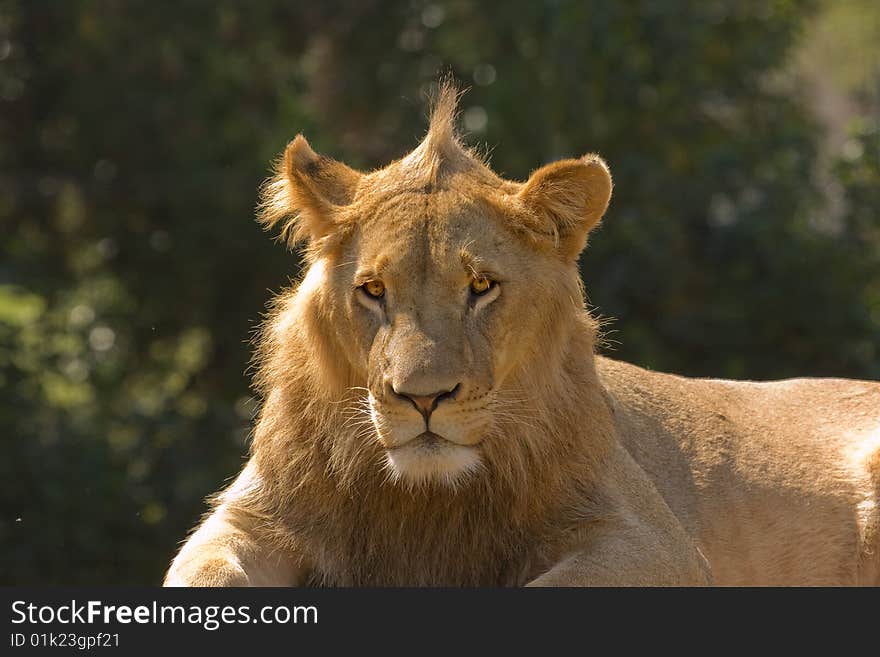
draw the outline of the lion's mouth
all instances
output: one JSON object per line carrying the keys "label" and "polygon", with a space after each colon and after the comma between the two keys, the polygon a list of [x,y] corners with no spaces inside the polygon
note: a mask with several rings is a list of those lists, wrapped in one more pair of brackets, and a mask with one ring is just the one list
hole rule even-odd
{"label": "lion's mouth", "polygon": [[472,446],[461,445],[441,435],[431,431],[424,431],[402,444],[392,447],[386,448],[387,466],[394,480],[405,480],[411,485],[425,483],[434,480],[448,484],[455,484],[464,476],[479,469],[481,464],[481,453]]}
{"label": "lion's mouth", "polygon": [[428,430],[421,433],[404,443],[390,448],[391,449],[398,449],[406,447],[413,448],[413,447],[428,450],[440,449],[453,443],[444,437],[438,434]]}

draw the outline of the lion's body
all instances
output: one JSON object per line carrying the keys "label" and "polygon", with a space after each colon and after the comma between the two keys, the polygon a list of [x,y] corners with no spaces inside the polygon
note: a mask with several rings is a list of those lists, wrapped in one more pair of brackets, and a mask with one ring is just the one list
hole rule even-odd
{"label": "lion's body", "polygon": [[598,359],[600,376],[612,399],[618,436],[641,468],[649,475],[665,500],[710,563],[715,583],[727,585],[831,585],[880,584],[880,389],[879,383],[847,380],[807,379],[762,383],[691,379],[651,372],[607,359]]}
{"label": "lion's body", "polygon": [[285,233],[309,241],[306,276],[278,299],[259,341],[257,385],[263,399],[248,465],[174,559],[166,584],[489,585],[873,584],[880,575],[877,498],[880,475],[880,384],[854,381],[808,380],[762,384],[687,379],[651,372],[596,356],[597,325],[585,309],[576,257],[609,203],[612,179],[597,155],[546,165],[523,184],[502,180],[456,140],[452,127],[455,95],[447,89],[437,106],[427,139],[411,154],[374,173],[362,174],[314,153],[301,136],[289,145],[276,177],[264,190],[263,223],[285,222]]}
{"label": "lion's body", "polygon": [[[606,490],[589,489],[586,483],[561,491],[536,481],[526,496],[480,487],[449,491],[400,491],[381,475],[340,490],[324,475],[330,467],[323,458],[314,463],[313,445],[297,447],[295,440],[257,446],[251,467],[218,499],[220,512],[248,534],[260,536],[277,560],[267,569],[263,556],[255,555],[245,580],[237,569],[216,583],[358,585],[523,585],[566,556],[574,536],[601,522],[621,496],[653,485],[683,530],[707,559],[712,582],[722,585],[880,585],[880,521],[877,504],[880,473],[880,383],[807,379],[769,383],[690,379],[648,371],[607,358],[595,357],[601,387],[589,390],[613,418],[614,439],[627,454],[612,449],[604,468],[623,475]],[[594,583],[694,583],[694,579],[670,577],[663,564],[633,581],[626,573],[609,573]],[[582,425],[566,427],[574,444],[586,453],[594,447],[595,411],[585,414]],[[216,556],[217,543],[194,543],[197,552],[185,560],[200,565],[204,550]],[[665,514],[658,500],[642,493],[652,519]],[[177,580],[198,584],[202,575],[186,578],[186,561],[180,560]],[[550,481],[562,476],[563,463],[554,461],[551,472],[540,474]],[[264,420],[267,424],[298,422],[288,415]],[[572,460],[589,473],[588,454]],[[286,398],[274,400],[280,407],[299,404]],[[541,584],[578,583],[545,578]],[[584,364],[594,361],[593,353],[580,354]],[[281,430],[294,437],[296,425]],[[228,550],[228,538],[222,538],[222,554]]]}

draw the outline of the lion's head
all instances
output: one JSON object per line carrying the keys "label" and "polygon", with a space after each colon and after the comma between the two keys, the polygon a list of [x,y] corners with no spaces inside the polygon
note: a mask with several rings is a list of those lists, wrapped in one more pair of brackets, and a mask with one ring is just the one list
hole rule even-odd
{"label": "lion's head", "polygon": [[280,225],[291,242],[306,242],[307,271],[291,303],[311,338],[324,382],[343,399],[346,391],[360,391],[363,419],[382,451],[392,477],[410,483],[451,482],[481,469],[484,442],[506,421],[529,422],[519,410],[548,386],[542,376],[564,366],[566,338],[586,314],[576,261],[589,233],[605,212],[613,188],[607,167],[597,155],[559,161],[537,169],[524,184],[497,177],[483,160],[462,145],[454,132],[457,92],[448,85],[441,90],[426,138],[412,153],[380,170],[364,174],[314,152],[301,135],[288,145],[274,177],[264,186],[260,220],[266,226]]}

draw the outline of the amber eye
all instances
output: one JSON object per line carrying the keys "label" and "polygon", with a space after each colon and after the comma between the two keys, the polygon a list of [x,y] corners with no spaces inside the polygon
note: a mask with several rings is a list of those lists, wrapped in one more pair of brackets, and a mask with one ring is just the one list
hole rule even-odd
{"label": "amber eye", "polygon": [[484,276],[476,277],[471,281],[470,288],[471,292],[475,295],[483,295],[491,289],[495,283],[490,279]]}
{"label": "amber eye", "polygon": [[381,281],[375,280],[365,282],[361,287],[369,296],[377,299],[383,297],[385,293],[385,286]]}

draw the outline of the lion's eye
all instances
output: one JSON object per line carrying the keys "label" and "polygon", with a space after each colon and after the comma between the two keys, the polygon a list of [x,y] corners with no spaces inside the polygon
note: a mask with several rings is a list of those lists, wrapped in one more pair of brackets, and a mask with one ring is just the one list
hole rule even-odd
{"label": "lion's eye", "polygon": [[361,287],[369,296],[377,299],[383,297],[385,293],[385,286],[381,281],[375,280],[365,282]]}
{"label": "lion's eye", "polygon": [[485,276],[480,276],[472,280],[470,286],[470,291],[475,295],[479,296],[487,293],[497,283]]}

